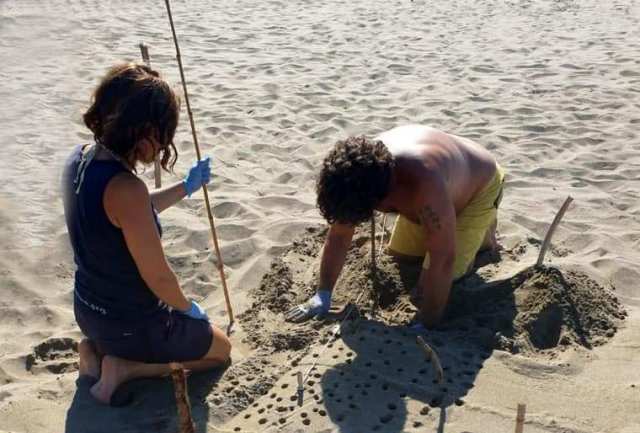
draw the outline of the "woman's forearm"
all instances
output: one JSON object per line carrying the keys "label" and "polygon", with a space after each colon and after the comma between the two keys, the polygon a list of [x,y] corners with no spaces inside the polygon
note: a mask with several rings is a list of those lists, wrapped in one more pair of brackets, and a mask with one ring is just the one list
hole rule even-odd
{"label": "woman's forearm", "polygon": [[186,196],[186,191],[183,182],[181,181],[174,184],[156,191],[150,192],[151,203],[158,213],[172,206],[181,200]]}
{"label": "woman's forearm", "polygon": [[170,276],[156,278],[152,281],[148,282],[149,287],[154,294],[162,301],[175,309],[182,311],[186,311],[190,308],[191,303],[184,295],[180,287],[177,279],[174,274]]}

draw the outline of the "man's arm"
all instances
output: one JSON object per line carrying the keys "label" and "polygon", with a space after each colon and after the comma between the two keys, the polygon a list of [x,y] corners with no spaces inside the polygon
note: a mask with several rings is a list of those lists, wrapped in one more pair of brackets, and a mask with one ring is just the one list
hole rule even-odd
{"label": "man's arm", "polygon": [[434,326],[441,320],[447,304],[452,283],[453,271],[453,266],[455,258],[455,238],[456,216],[455,209],[443,180],[437,175],[431,175],[424,183],[418,204],[418,213],[421,225],[426,235],[427,249],[430,259],[427,270],[424,265],[418,282],[417,292],[421,295],[419,305],[423,324],[428,327]]}
{"label": "man's arm", "polygon": [[355,229],[354,226],[335,223],[330,228],[322,252],[320,268],[320,276],[318,290],[323,290],[332,291],[345,262],[347,253],[351,243]]}
{"label": "man's arm", "polygon": [[285,319],[289,321],[298,322],[304,321],[316,316],[321,316],[328,313],[331,303],[332,291],[344,264],[346,257],[353,235],[355,228],[352,226],[340,224],[333,224],[330,228],[323,249],[321,258],[319,283],[316,294],[310,299],[302,304],[296,306],[289,310],[285,315]]}

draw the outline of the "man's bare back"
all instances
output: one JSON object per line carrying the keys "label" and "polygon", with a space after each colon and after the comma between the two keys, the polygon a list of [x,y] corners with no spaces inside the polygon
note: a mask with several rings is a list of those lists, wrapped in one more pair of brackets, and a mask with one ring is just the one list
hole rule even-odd
{"label": "man's bare back", "polygon": [[494,158],[487,150],[471,140],[444,132],[428,126],[420,125],[407,125],[394,128],[381,134],[375,138],[382,141],[394,157],[396,162],[396,172],[400,178],[397,187],[390,192],[389,196],[398,195],[402,196],[399,201],[407,204],[397,209],[377,209],[381,211],[395,210],[418,223],[417,209],[409,208],[416,201],[406,196],[416,192],[415,186],[419,181],[416,177],[435,175],[443,179],[449,197],[457,213],[463,210],[472,198],[490,182],[496,172],[496,163]]}

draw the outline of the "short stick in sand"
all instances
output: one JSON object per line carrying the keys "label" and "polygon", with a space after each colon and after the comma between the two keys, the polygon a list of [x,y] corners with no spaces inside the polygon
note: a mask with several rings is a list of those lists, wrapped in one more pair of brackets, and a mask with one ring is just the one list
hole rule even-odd
{"label": "short stick in sand", "polygon": [[524,421],[525,421],[526,405],[524,404],[518,404],[517,409],[516,425],[515,429],[515,433],[523,433]]}
{"label": "short stick in sand", "polygon": [[417,343],[421,348],[425,354],[428,360],[430,360],[432,365],[436,372],[436,378],[439,384],[442,384],[444,381],[444,372],[437,354],[424,340],[421,336],[416,336]]}
{"label": "short stick in sand", "polygon": [[[217,259],[217,266],[220,276],[225,297],[226,307],[230,322],[228,329],[229,333],[234,322],[234,318],[225,276],[223,260],[220,252],[216,230],[210,203],[206,186],[202,187],[207,212],[210,225],[212,237]],[[201,154],[199,146],[192,112],[189,101],[187,87],[182,64],[180,51],[175,29],[169,0],[165,0],[165,3],[168,15],[172,33],[183,89],[185,102],[189,118],[196,154],[199,161],[201,158]]]}
{"label": "short stick in sand", "polygon": [[381,235],[380,244],[378,252],[379,257],[382,253],[384,246],[384,241],[386,230],[386,225],[387,215],[388,214],[384,213],[382,221],[382,230]]}
{"label": "short stick in sand", "polygon": [[375,236],[376,232],[375,225],[375,213],[373,213],[371,219],[371,262],[372,270],[374,274],[374,278],[375,277],[376,265],[376,261],[375,240]]}
{"label": "short stick in sand", "polygon": [[569,195],[556,215],[553,221],[548,229],[541,247],[536,266],[542,266],[546,252],[549,247],[552,237],[564,214],[573,200]]}
{"label": "short stick in sand", "polygon": [[171,362],[170,367],[172,369],[171,376],[173,381],[177,408],[179,419],[179,433],[195,433],[195,427],[191,415],[191,409],[188,397],[186,378],[184,370],[181,364]]}
{"label": "short stick in sand", "polygon": [[303,382],[303,376],[301,371],[297,372],[297,385],[298,383],[297,392],[297,399],[298,406],[302,406],[303,400],[304,389]]}
{"label": "short stick in sand", "polygon": [[[160,161],[157,155],[154,161],[154,175],[155,187],[156,189],[161,187],[161,170]],[[139,45],[139,47],[143,61],[147,67],[151,68],[149,50],[147,45],[141,42]]]}

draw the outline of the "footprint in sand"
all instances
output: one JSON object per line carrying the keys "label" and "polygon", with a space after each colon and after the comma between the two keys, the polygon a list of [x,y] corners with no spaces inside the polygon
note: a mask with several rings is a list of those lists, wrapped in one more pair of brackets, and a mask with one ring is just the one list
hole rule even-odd
{"label": "footprint in sand", "polygon": [[74,339],[68,338],[50,338],[35,346],[32,353],[26,356],[25,363],[26,370],[36,374],[42,372],[48,372],[56,374],[60,374],[78,370],[78,343]]}

